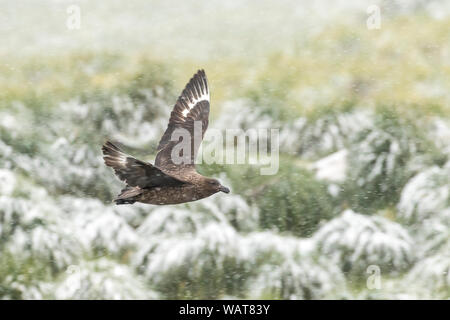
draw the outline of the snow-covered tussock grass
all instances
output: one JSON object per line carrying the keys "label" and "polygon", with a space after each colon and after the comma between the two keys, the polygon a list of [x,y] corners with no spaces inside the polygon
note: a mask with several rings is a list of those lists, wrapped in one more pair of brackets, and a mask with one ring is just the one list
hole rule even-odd
{"label": "snow-covered tussock grass", "polygon": [[2,196],[0,198],[0,237],[4,239],[10,236],[16,229],[18,225],[23,224],[27,224],[35,218],[35,214],[29,212],[33,210],[31,204],[29,201],[22,199],[15,199],[10,197]]}
{"label": "snow-covered tussock grass", "polygon": [[42,300],[48,298],[45,292],[50,292],[53,288],[53,284],[49,283],[38,283],[30,285],[19,281],[15,281],[8,276],[4,284],[8,286],[11,293],[4,294],[2,297],[4,299],[10,300],[16,299],[19,297],[24,300]]}
{"label": "snow-covered tussock grass", "polygon": [[402,191],[400,201],[398,205],[399,217],[409,224],[422,223],[424,219],[439,219],[449,215],[449,211],[445,210],[450,206],[450,162],[442,168],[435,166],[424,170],[409,180]]}
{"label": "snow-covered tussock grass", "polygon": [[436,166],[427,169],[421,172],[409,180],[402,192],[398,208],[398,216],[401,221],[408,225],[412,235],[418,244],[417,249],[418,256],[423,257],[429,256],[444,245],[450,237],[450,191],[449,182],[450,166],[448,162],[442,169]]}
{"label": "snow-covered tussock grass", "polygon": [[63,103],[59,106],[61,114],[65,114],[65,121],[59,123],[57,129],[62,132],[69,131],[64,125],[71,125],[82,122],[83,126],[91,132],[97,130],[112,139],[120,141],[128,146],[137,148],[147,146],[152,143],[156,143],[161,133],[165,128],[167,124],[167,118],[170,108],[164,98],[164,91],[162,87],[157,90],[143,90],[144,97],[143,101],[134,102],[129,96],[113,96],[110,101],[82,103],[76,100]]}
{"label": "snow-covered tussock grass", "polygon": [[136,246],[138,238],[133,228],[127,222],[125,218],[119,215],[120,208],[112,205],[108,206],[103,205],[99,200],[86,198],[84,199],[69,197],[63,197],[59,204],[63,213],[72,221],[72,227],[76,233],[79,240],[84,246],[87,251],[101,251],[106,250],[110,253],[116,255],[122,254],[127,250]]}
{"label": "snow-covered tussock grass", "polygon": [[15,231],[20,229],[25,230],[30,230],[39,225],[53,224],[58,222],[58,209],[53,201],[41,201],[49,197],[44,188],[37,187],[28,180],[20,181],[19,176],[10,171],[8,175],[4,170],[3,177],[9,177],[3,180],[5,184],[2,189],[7,191],[0,195],[0,236],[3,240],[7,240]]}
{"label": "snow-covered tussock grass", "polygon": [[23,261],[35,260],[41,263],[46,263],[51,271],[56,272],[61,271],[71,264],[76,262],[82,254],[82,249],[80,244],[70,229],[61,225],[41,226],[39,225],[29,230],[20,229],[16,230],[4,247],[4,252],[8,252],[19,263]]}
{"label": "snow-covered tussock grass", "polygon": [[[192,212],[202,212],[218,221],[229,223],[239,231],[252,231],[256,229],[258,225],[259,211],[255,205],[250,204],[241,196],[237,194],[228,194],[225,198],[219,193],[198,202],[187,203],[188,209]],[[231,184],[223,178],[219,178],[225,186]]]}
{"label": "snow-covered tussock grass", "polygon": [[[36,199],[35,193],[26,194],[31,198],[0,196],[0,237],[2,240],[0,247],[0,251],[3,255],[7,254],[14,261],[19,264],[25,261],[34,260],[47,265],[52,272],[59,271],[75,261],[80,256],[82,251],[80,244],[73,233],[70,224],[66,224],[55,202],[51,201],[43,201],[47,195],[38,188]],[[32,190],[33,186],[29,185],[25,190]]]}
{"label": "snow-covered tussock grass", "polygon": [[9,170],[4,169],[0,169],[0,195],[2,195],[11,196],[16,186],[17,180],[15,174]]}
{"label": "snow-covered tussock grass", "polygon": [[176,269],[194,265],[189,271],[189,275],[193,277],[199,276],[204,270],[203,268],[220,268],[226,259],[239,259],[240,254],[239,241],[239,236],[233,228],[225,224],[216,223],[212,223],[205,226],[194,236],[192,234],[178,237],[174,237],[163,239],[155,237],[147,241],[148,245],[143,245],[137,253],[134,259],[134,265],[138,266],[147,278],[157,282],[163,280],[166,273]]}
{"label": "snow-covered tussock grass", "polygon": [[230,224],[241,231],[250,231],[257,227],[258,211],[256,207],[248,204],[240,195],[228,195],[226,198],[217,196],[210,197],[198,202],[188,203],[182,207],[166,206],[156,207],[149,210],[147,215],[137,230],[141,238],[148,238],[155,235],[164,236],[173,236],[198,232],[206,225],[212,223],[219,223]]}
{"label": "snow-covered tussock grass", "polygon": [[1,164],[3,168],[9,168],[11,167],[11,163],[10,159],[12,154],[13,154],[13,149],[12,147],[8,145],[0,139],[0,164]]}
{"label": "snow-covered tussock grass", "polygon": [[[403,158],[408,156],[417,152],[417,146],[411,141],[402,137],[399,139],[387,132],[379,130],[370,130],[354,148],[352,155],[353,162],[355,165],[355,178],[360,186],[376,183],[377,179],[384,177],[388,178],[391,177],[395,178],[396,170],[406,170]],[[383,192],[388,191],[389,184],[381,182],[380,187]]]}
{"label": "snow-covered tussock grass", "polygon": [[169,206],[163,206],[150,211],[147,217],[142,223],[137,230],[139,235],[144,239],[147,239],[157,235],[174,236],[196,232],[202,228],[210,218],[199,212],[194,213],[186,209]]}
{"label": "snow-covered tussock grass", "polygon": [[402,271],[408,268],[414,260],[414,249],[413,242],[407,231],[401,225],[378,216],[367,216],[356,213],[350,210],[346,210],[338,217],[330,221],[318,230],[314,236],[318,248],[319,254],[324,255],[340,265],[344,272],[350,272],[358,276],[364,276],[367,268],[371,265],[376,265],[380,267],[383,272],[387,272],[394,273]]}
{"label": "snow-covered tussock grass", "polygon": [[[312,299],[323,298],[342,285],[344,277],[338,267],[329,268],[326,263],[318,264],[312,257],[316,251],[313,240],[281,236],[268,232],[254,232],[242,235],[226,223],[216,222],[207,225],[190,233],[174,234],[170,237],[157,234],[142,244],[133,259],[133,263],[146,279],[168,297],[175,297],[192,294],[197,294],[204,297],[216,297],[220,294],[230,294],[242,296],[262,297],[267,294],[283,298],[302,299]],[[198,287],[201,282],[208,288],[205,292]],[[211,283],[206,285],[202,282],[206,276]],[[221,286],[226,292],[217,291]],[[216,290],[208,287],[217,286]]]}
{"label": "snow-covered tussock grass", "polygon": [[251,291],[253,296],[264,297],[264,295],[275,296],[284,299],[324,299],[337,298],[336,293],[340,296],[344,296],[346,291],[345,287],[345,277],[337,266],[323,261],[316,261],[310,258],[302,259],[288,259],[282,262],[281,265],[265,265],[252,285]]}
{"label": "snow-covered tussock grass", "polygon": [[315,158],[326,155],[343,148],[347,147],[359,133],[373,125],[373,113],[366,110],[358,110],[338,113],[332,112],[311,118],[303,117],[292,119],[286,122],[275,119],[268,114],[264,112],[264,108],[255,107],[250,101],[242,99],[224,103],[222,107],[222,111],[219,117],[214,123],[214,128],[222,130],[232,128],[245,130],[262,128],[267,129],[280,129],[280,150],[287,153],[300,155],[307,158]]}
{"label": "snow-covered tussock grass", "polygon": [[84,262],[78,265],[72,265],[66,271],[62,279],[52,287],[52,290],[47,293],[52,299],[153,299],[158,298],[157,294],[145,287],[144,281],[134,273],[132,269],[125,265],[119,264],[105,258],[101,258],[100,260],[88,262]]}
{"label": "snow-covered tussock grass", "polygon": [[226,224],[218,223],[212,223],[205,226],[197,233],[168,238],[164,237],[155,237],[147,239],[147,243],[143,243],[133,258],[133,264],[156,289],[161,292],[165,297],[172,298],[191,296],[206,298],[217,298],[224,294],[241,294],[245,289],[243,280],[238,282],[248,273],[249,267],[241,257],[239,242],[240,236],[233,228]]}
{"label": "snow-covered tussock grass", "polygon": [[314,119],[298,118],[283,126],[280,133],[280,149],[288,153],[295,153],[307,158],[317,158],[347,147],[362,131],[373,125],[372,113],[367,111],[358,110],[356,111],[338,113],[334,112],[320,116]]}
{"label": "snow-covered tussock grass", "polygon": [[276,235],[270,232],[255,232],[242,237],[240,246],[242,256],[250,262],[256,272],[252,276],[249,282],[249,296],[263,298],[267,296],[285,299],[318,299],[330,297],[339,291],[340,296],[345,294],[345,278],[339,267],[324,258],[316,259],[316,247],[314,239],[301,239],[294,237]]}
{"label": "snow-covered tussock grass", "polygon": [[242,245],[241,245],[243,256],[252,261],[255,265],[259,265],[267,263],[272,264],[276,264],[285,259],[289,259],[294,257],[299,258],[303,258],[312,255],[315,249],[315,245],[313,239],[301,239],[291,236],[284,236],[278,235],[272,232],[253,232],[242,238]]}
{"label": "snow-covered tussock grass", "polygon": [[431,121],[430,128],[426,132],[431,141],[435,143],[437,148],[447,155],[450,154],[450,123],[448,120],[440,118],[436,118]]}
{"label": "snow-covered tussock grass", "polygon": [[261,108],[254,107],[250,101],[245,99],[236,100],[225,102],[222,106],[220,116],[214,123],[214,128],[219,130],[232,129],[241,129],[245,130],[249,129],[268,128],[276,128],[280,126],[268,115],[263,113]]}
{"label": "snow-covered tussock grass", "polygon": [[433,160],[426,147],[431,146],[414,122],[403,119],[398,115],[387,111],[377,113],[374,117],[374,125],[363,131],[351,145],[349,149],[349,165],[352,169],[348,176],[348,189],[352,191],[350,196],[357,202],[355,208],[381,208],[388,204],[394,205],[398,200],[401,190],[410,177],[424,168]]}
{"label": "snow-covered tussock grass", "polygon": [[423,296],[420,298],[431,299],[447,299],[450,292],[450,242],[447,237],[447,245],[443,247],[433,255],[418,262],[411,270],[404,280],[405,286],[419,287],[417,291]]}
{"label": "snow-covered tussock grass", "polygon": [[410,227],[412,235],[418,244],[417,251],[417,255],[421,257],[426,257],[431,255],[440,250],[444,246],[445,246],[450,238],[450,207],[441,212],[440,216],[436,218],[432,218],[423,220],[422,222]]}
{"label": "snow-covered tussock grass", "polygon": [[47,147],[43,147],[41,157],[29,158],[25,156],[20,157],[17,166],[29,173],[40,183],[45,185],[52,191],[62,191],[73,194],[82,195],[89,194],[91,190],[97,186],[98,189],[105,189],[102,193],[112,194],[107,186],[116,184],[104,166],[100,153],[100,148],[96,150],[73,139],[64,137],[60,137]]}

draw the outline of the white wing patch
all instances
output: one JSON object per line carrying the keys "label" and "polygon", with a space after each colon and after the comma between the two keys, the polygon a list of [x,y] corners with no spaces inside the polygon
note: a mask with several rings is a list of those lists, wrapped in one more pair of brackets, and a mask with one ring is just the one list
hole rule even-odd
{"label": "white wing patch", "polygon": [[102,151],[103,149],[105,163],[109,166],[115,167],[116,166],[120,166],[125,168],[127,164],[127,158],[128,156],[121,151],[114,145],[108,141],[103,145]]}
{"label": "white wing patch", "polygon": [[195,106],[198,102],[203,101],[210,101],[210,94],[209,90],[206,76],[203,71],[203,75],[199,77],[193,81],[191,80],[182,96],[183,104],[186,108],[182,112],[183,117],[186,118],[189,113]]}
{"label": "white wing patch", "polygon": [[106,156],[106,157],[111,159],[117,161],[121,166],[126,167],[127,161],[127,156],[121,152],[118,155],[114,156]]}

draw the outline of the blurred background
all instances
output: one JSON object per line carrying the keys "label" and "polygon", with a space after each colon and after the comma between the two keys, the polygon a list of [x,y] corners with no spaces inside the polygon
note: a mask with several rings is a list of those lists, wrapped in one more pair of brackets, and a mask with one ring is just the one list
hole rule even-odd
{"label": "blurred background", "polygon": [[[216,1],[126,1],[0,0],[0,218],[0,298],[7,299],[342,299],[450,299],[450,0],[381,1]],[[171,108],[189,78],[200,68],[206,69],[212,93],[210,128],[280,128],[280,171],[274,176],[261,176],[257,165],[200,165],[199,172],[221,179],[233,191],[188,204],[172,206],[131,205],[115,206],[110,202],[123,186],[102,162],[101,145],[108,138],[122,143],[125,151],[145,160],[154,161],[156,146],[165,128]],[[380,28],[367,28],[368,19],[376,18],[372,4],[380,8]]]}

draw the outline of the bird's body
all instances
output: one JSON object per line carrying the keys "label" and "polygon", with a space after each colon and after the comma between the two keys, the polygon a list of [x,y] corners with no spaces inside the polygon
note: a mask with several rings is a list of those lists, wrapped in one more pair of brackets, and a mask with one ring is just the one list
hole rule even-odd
{"label": "bird's body", "polygon": [[139,202],[157,205],[176,204],[194,201],[202,199],[208,197],[217,192],[213,191],[205,191],[192,184],[185,184],[185,185],[170,187],[156,187],[144,190],[136,199]]}
{"label": "bird's body", "polygon": [[[178,185],[163,185],[142,189],[138,187],[128,187],[122,190],[122,194],[114,201],[119,204],[138,202],[157,205],[176,204],[194,201],[208,197],[217,192],[217,190],[206,185],[202,184],[203,181],[209,178],[196,174],[199,176],[194,176],[187,179],[189,183],[182,183]],[[136,195],[129,195],[132,193],[136,193]]]}
{"label": "bird's body", "polygon": [[[196,171],[194,161],[200,144],[208,125],[209,109],[209,91],[206,76],[203,70],[199,70],[189,82],[178,99],[171,114],[168,126],[158,146],[158,151],[155,161],[155,165],[134,158],[125,154],[116,146],[108,141],[102,147],[105,164],[113,168],[117,176],[127,184],[126,186],[115,200],[116,204],[130,204],[137,202],[159,205],[176,204],[202,199],[220,191],[228,193],[229,189],[223,186],[216,180],[201,175]],[[176,148],[185,138],[189,143],[185,144],[185,149],[180,152]],[[201,127],[201,137],[196,136],[195,127]],[[184,135],[180,141],[180,134]]]}

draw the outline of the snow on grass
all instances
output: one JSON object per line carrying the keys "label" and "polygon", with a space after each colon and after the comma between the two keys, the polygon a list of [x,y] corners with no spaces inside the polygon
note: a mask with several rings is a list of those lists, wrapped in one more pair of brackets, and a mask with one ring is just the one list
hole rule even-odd
{"label": "snow on grass", "polygon": [[75,299],[90,300],[107,299],[118,300],[141,299],[153,299],[158,298],[157,294],[145,286],[144,280],[138,277],[129,266],[114,262],[105,258],[94,261],[84,262],[78,265],[73,265],[68,268],[60,281],[53,286],[52,290],[48,293],[51,299]]}
{"label": "snow on grass", "polygon": [[320,254],[327,257],[339,265],[344,272],[349,272],[359,276],[364,276],[368,267],[372,265],[376,265],[380,267],[383,272],[397,274],[409,268],[415,259],[414,250],[414,243],[407,231],[401,225],[378,216],[368,216],[357,213],[350,210],[346,210],[339,216],[328,222],[324,225],[314,234],[314,238],[317,243],[318,249]]}

